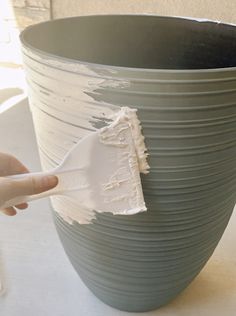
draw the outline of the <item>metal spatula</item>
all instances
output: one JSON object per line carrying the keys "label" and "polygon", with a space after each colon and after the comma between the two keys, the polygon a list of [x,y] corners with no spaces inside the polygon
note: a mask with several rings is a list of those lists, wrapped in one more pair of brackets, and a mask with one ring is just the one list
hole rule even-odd
{"label": "metal spatula", "polygon": [[[16,179],[40,175],[56,175],[60,181],[55,188],[37,195],[27,196],[20,196],[7,202],[3,207],[7,207],[53,195],[62,195],[67,197],[67,201],[73,202],[74,207],[77,205],[79,209],[89,213],[94,211],[101,212],[111,212],[114,214],[133,214],[146,210],[142,189],[140,177],[139,163],[140,157],[140,148],[137,150],[134,138],[134,129],[136,134],[135,137],[137,140],[137,130],[126,110],[126,114],[121,115],[110,125],[90,134],[77,143],[68,153],[61,164],[53,170],[46,172],[16,175],[10,177]],[[143,135],[138,136],[143,142]],[[145,157],[146,153],[142,152]]]}

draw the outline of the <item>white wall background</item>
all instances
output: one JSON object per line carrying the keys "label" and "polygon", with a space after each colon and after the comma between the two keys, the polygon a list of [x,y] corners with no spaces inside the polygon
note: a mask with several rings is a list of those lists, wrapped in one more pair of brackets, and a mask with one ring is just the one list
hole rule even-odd
{"label": "white wall background", "polygon": [[56,18],[71,16],[93,14],[125,13],[154,13],[160,15],[174,15],[181,16],[198,17],[224,21],[225,22],[236,23],[236,0],[52,0],[52,9],[53,17]]}

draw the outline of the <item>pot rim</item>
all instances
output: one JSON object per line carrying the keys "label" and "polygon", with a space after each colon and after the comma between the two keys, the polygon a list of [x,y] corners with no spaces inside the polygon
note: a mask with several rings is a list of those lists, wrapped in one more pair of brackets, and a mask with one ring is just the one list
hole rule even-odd
{"label": "pot rim", "polygon": [[225,26],[229,26],[236,27],[236,24],[223,22],[215,20],[200,18],[180,16],[162,16],[154,14],[144,13],[126,14],[120,13],[122,14],[95,14],[79,16],[75,16],[62,18],[46,21],[41,22],[27,27],[20,33],[20,40],[23,46],[33,51],[42,56],[51,58],[55,59],[55,56],[60,62],[71,63],[77,63],[81,65],[93,68],[100,69],[106,69],[112,71],[123,72],[121,71],[137,73],[164,74],[192,74],[219,73],[223,72],[226,73],[236,71],[236,66],[232,67],[216,68],[188,69],[167,69],[157,68],[153,69],[149,68],[143,68],[120,66],[82,61],[82,60],[64,57],[54,54],[46,52],[31,45],[25,40],[25,35],[33,28],[40,25],[45,24],[50,24],[55,21],[59,21],[75,19],[81,19],[101,17],[115,17],[124,16],[129,17],[136,16],[145,17],[143,16],[152,17],[156,17],[162,19],[166,19],[187,20],[200,23],[207,23],[220,24]]}

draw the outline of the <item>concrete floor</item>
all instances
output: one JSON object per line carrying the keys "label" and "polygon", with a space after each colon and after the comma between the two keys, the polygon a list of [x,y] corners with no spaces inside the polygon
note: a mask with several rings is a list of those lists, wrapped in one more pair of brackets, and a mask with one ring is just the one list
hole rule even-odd
{"label": "concrete floor", "polygon": [[[112,309],[101,302],[85,287],[71,266],[63,250],[55,230],[49,205],[47,200],[32,202],[28,210],[22,211],[15,217],[0,216],[0,274],[2,290],[0,300],[0,315],[5,316],[86,316],[127,316],[131,314]],[[207,316],[215,315],[236,316],[236,214],[235,212],[217,249],[207,265],[191,285],[177,298],[170,304],[156,311],[142,314],[150,316]],[[34,132],[27,100],[25,100],[10,110],[0,115],[0,150],[14,154],[33,171],[38,171],[40,167]],[[18,83],[13,81],[17,78],[12,69],[4,67],[3,71],[8,72],[8,84],[1,78],[0,89],[0,100],[4,101],[23,90],[24,82],[19,79]]]}

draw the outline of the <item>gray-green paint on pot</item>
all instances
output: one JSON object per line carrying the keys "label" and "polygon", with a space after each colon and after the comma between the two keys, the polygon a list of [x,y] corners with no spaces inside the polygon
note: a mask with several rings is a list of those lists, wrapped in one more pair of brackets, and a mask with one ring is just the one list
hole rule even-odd
{"label": "gray-green paint on pot", "polygon": [[149,154],[150,174],[141,178],[148,212],[132,216],[116,216],[109,214],[98,214],[92,225],[68,224],[55,212],[55,223],[64,248],[72,264],[84,282],[100,299],[116,308],[129,311],[145,311],[159,307],[172,299],[188,285],[199,272],[211,256],[227,225],[235,203],[236,137],[236,26],[214,22],[143,15],[118,15],[114,16],[94,16],[70,18],[43,23],[26,29],[21,36],[26,71],[29,84],[30,101],[43,168],[48,169],[57,165],[75,142],[100,126],[110,114],[117,111],[121,105],[137,108]]}

